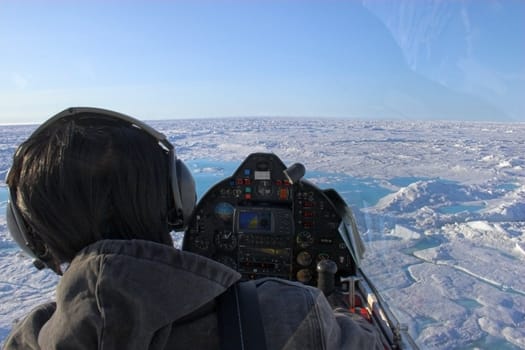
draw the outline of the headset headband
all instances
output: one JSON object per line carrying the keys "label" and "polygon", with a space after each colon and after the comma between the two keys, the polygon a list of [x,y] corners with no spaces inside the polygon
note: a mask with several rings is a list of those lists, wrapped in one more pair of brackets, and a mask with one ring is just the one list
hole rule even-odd
{"label": "headset headband", "polygon": [[160,146],[164,148],[168,153],[171,159],[169,162],[169,173],[173,196],[176,210],[181,212],[177,217],[172,224],[175,228],[179,228],[183,227],[188,215],[187,210],[185,210],[183,196],[180,192],[178,177],[181,170],[177,166],[185,172],[188,172],[185,166],[182,162],[177,160],[174,147],[168,140],[165,135],[139,120],[130,116],[117,112],[101,108],[87,107],[71,107],[55,115],[45,122],[35,130],[31,136],[37,135],[42,132],[48,127],[61,119],[76,115],[85,114],[97,115],[99,117],[103,116],[128,123],[133,127],[143,130],[148,134],[157,140]]}
{"label": "headset headband", "polygon": [[35,130],[31,136],[37,135],[45,130],[45,129],[59,120],[70,116],[84,113],[97,114],[100,116],[106,116],[118,120],[126,122],[133,126],[143,130],[153,137],[163,146],[169,150],[173,150],[174,148],[172,144],[167,140],[166,136],[143,122],[130,116],[117,112],[100,108],[88,107],[71,107],[55,115],[42,124]]}

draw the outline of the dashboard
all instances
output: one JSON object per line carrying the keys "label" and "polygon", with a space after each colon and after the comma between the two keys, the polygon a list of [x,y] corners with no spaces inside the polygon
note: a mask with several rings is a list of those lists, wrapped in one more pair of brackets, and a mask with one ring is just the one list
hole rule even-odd
{"label": "dashboard", "polygon": [[297,281],[310,285],[317,285],[317,264],[324,259],[330,259],[337,264],[336,282],[342,276],[356,275],[359,257],[352,247],[355,243],[355,223],[349,209],[335,190],[323,190],[303,178],[304,166],[296,164],[289,168],[273,153],[252,153],[245,159],[231,177],[226,178],[210,188],[196,206],[184,236],[182,249],[202,255],[222,263],[240,272],[245,280],[271,276]]}

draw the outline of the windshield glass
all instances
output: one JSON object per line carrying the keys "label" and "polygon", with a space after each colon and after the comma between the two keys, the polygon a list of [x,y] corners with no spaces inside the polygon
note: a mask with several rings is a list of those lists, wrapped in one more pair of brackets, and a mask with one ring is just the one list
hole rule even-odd
{"label": "windshield glass", "polygon": [[[352,1],[9,1],[0,1],[0,172],[5,175],[10,166],[14,150],[42,121],[69,106],[94,106],[115,110],[143,120],[166,135],[194,175],[199,198],[215,183],[230,175],[251,152],[273,152],[289,165],[299,161],[306,166],[305,178],[322,188],[336,188],[352,210],[367,251],[361,266],[391,310],[421,348],[446,349],[516,349],[525,347],[525,46],[525,2],[521,0],[497,1],[376,1],[372,0]],[[57,278],[47,271],[35,272],[8,235],[3,209],[0,215],[0,259],[2,275],[0,300],[7,310],[0,318],[0,343],[10,333],[12,321],[53,296]],[[3,208],[8,198],[4,184],[0,189]],[[181,246],[182,236],[178,235],[176,245]]]}

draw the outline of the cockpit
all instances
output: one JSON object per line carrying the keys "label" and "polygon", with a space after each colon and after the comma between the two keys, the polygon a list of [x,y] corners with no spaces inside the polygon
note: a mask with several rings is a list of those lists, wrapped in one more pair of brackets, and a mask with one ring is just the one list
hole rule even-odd
{"label": "cockpit", "polygon": [[211,187],[199,202],[190,220],[183,242],[183,249],[214,259],[240,272],[244,280],[265,277],[277,277],[301,282],[310,285],[318,285],[318,263],[324,260],[332,260],[336,265],[335,283],[339,284],[342,277],[356,275],[364,249],[351,211],[335,190],[323,190],[303,178],[306,170],[302,164],[297,163],[287,168],[276,155],[269,153],[255,153],[249,155],[232,175]]}

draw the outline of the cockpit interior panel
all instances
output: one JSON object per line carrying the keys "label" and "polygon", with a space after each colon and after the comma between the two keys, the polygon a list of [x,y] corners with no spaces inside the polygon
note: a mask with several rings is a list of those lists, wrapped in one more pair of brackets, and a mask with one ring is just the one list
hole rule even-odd
{"label": "cockpit interior panel", "polygon": [[254,153],[247,157],[232,176],[223,180],[211,187],[199,202],[190,220],[183,242],[183,250],[190,251],[218,261],[236,270],[242,274],[243,279],[253,279],[270,276],[283,278],[313,285],[317,284],[317,263],[324,259],[329,259],[337,263],[337,275],[343,276],[354,275],[357,268],[355,258],[345,241],[345,231],[353,226],[348,224],[348,211],[341,210],[341,198],[321,189],[312,183],[302,178],[304,173],[297,175],[297,167],[286,168],[284,164],[276,155],[269,153]]}

